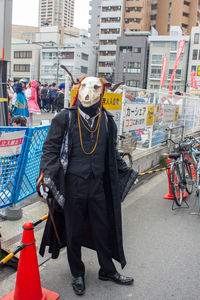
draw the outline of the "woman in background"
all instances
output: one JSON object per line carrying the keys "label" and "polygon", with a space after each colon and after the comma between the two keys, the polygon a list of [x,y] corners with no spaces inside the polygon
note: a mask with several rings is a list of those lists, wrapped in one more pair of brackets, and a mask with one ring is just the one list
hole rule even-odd
{"label": "woman in background", "polygon": [[33,125],[33,114],[41,114],[40,109],[38,105],[37,91],[38,83],[36,80],[31,80],[33,81],[29,82],[28,89],[26,91],[26,95],[28,102],[28,108],[30,116],[29,115],[28,123],[28,127],[32,127]]}
{"label": "woman in background", "polygon": [[27,101],[25,95],[23,91],[23,88],[21,83],[17,83],[16,86],[16,100],[14,104],[14,107],[12,115],[13,117],[17,115],[23,116],[27,118],[29,117],[29,114]]}

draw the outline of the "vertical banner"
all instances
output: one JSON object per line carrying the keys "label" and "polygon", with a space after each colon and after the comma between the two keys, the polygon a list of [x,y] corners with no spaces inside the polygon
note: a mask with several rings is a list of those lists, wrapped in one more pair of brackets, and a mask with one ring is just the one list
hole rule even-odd
{"label": "vertical banner", "polygon": [[165,79],[166,67],[167,60],[167,56],[163,56],[162,65],[162,69],[160,83],[160,87],[163,87]]}
{"label": "vertical banner", "polygon": [[194,72],[191,72],[191,83],[190,87],[193,88],[194,88]]}
{"label": "vertical banner", "polygon": [[185,40],[180,40],[178,46],[177,54],[176,59],[175,65],[171,78],[169,86],[169,91],[172,91],[173,90],[172,85],[172,84],[174,80],[177,67],[178,63],[180,58],[185,44]]}
{"label": "vertical banner", "polygon": [[191,89],[193,89],[191,88],[197,89],[197,83],[195,78],[196,74],[196,72],[191,72],[191,87],[190,85]]}

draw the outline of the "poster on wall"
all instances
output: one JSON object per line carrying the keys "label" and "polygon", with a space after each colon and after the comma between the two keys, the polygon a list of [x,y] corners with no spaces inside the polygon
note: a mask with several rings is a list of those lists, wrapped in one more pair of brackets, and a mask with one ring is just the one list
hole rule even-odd
{"label": "poster on wall", "polygon": [[133,103],[131,104],[127,104],[125,105],[124,114],[124,121],[123,132],[127,132],[139,129],[143,129],[149,126],[152,126],[154,122],[154,110],[155,106],[153,105],[144,104],[140,103]]}

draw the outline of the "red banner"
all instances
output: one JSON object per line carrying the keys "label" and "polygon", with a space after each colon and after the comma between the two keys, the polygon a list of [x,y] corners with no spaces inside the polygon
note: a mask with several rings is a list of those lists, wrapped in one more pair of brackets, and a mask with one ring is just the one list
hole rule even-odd
{"label": "red banner", "polygon": [[196,72],[191,72],[191,88],[197,89],[197,85],[195,77],[196,76]]}
{"label": "red banner", "polygon": [[167,56],[163,56],[162,65],[162,69],[160,83],[160,87],[163,87],[165,79],[166,67],[167,60]]}
{"label": "red banner", "polygon": [[171,91],[173,90],[172,85],[172,84],[174,80],[177,67],[178,63],[180,58],[185,44],[185,40],[180,40],[178,46],[178,48],[177,53],[175,66],[172,74],[169,86],[169,90]]}

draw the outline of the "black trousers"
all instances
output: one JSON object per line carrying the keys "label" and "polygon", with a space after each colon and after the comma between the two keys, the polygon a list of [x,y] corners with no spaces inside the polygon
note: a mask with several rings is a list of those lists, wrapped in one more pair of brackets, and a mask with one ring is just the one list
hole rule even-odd
{"label": "black trousers", "polygon": [[65,211],[65,218],[68,218],[70,213],[70,215],[72,234],[71,242],[67,249],[68,260],[72,275],[75,277],[84,276],[85,268],[81,258],[81,238],[84,222],[87,215],[89,219],[92,230],[93,238],[95,245],[100,266],[104,271],[110,274],[114,274],[116,271],[112,258],[111,251],[109,247],[109,239],[108,235],[109,229],[106,202],[103,183],[103,178],[96,178],[92,176],[86,179],[71,174],[67,174],[67,182],[68,198],[70,202],[70,212]]}

